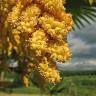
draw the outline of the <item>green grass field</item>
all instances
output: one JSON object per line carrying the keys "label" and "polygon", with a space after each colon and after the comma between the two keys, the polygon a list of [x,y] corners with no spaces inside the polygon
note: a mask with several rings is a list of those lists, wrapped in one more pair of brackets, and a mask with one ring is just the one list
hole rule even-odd
{"label": "green grass field", "polygon": [[7,92],[5,93],[10,92],[12,91],[12,93],[17,94],[29,94],[29,95],[30,96],[30,94],[36,94],[36,95],[40,96],[40,94],[43,94],[43,96],[50,96],[50,92],[52,94],[53,92],[53,96],[96,96],[96,75],[79,75],[81,76],[77,75],[73,76],[75,75],[71,76],[65,76],[61,83],[51,88],[50,87],[51,91],[49,91],[46,93],[42,91],[41,93],[40,89],[34,86],[31,86],[27,88],[21,87],[15,88],[9,89],[11,88],[5,88],[4,90],[0,89],[1,94],[3,92]]}
{"label": "green grass field", "polygon": [[68,96],[66,95],[71,96],[96,96],[96,75],[91,76],[93,75],[79,75],[81,76],[76,75],[78,76],[73,76],[65,77],[63,83],[64,81],[63,85],[64,83],[65,89],[64,93],[67,94],[64,96]]}

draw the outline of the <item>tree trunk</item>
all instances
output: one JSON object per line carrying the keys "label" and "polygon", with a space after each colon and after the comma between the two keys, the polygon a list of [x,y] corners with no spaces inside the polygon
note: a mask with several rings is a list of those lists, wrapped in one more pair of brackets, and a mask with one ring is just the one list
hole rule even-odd
{"label": "tree trunk", "polygon": [[0,71],[0,81],[4,81],[4,77],[5,73],[3,70],[1,73]]}

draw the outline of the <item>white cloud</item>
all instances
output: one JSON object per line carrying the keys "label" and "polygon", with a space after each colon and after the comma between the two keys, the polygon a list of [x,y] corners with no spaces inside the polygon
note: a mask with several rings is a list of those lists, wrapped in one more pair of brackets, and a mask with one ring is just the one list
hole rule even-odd
{"label": "white cloud", "polygon": [[60,70],[64,70],[69,71],[75,70],[79,71],[84,70],[84,71],[87,70],[85,71],[90,70],[91,71],[92,70],[96,70],[96,59],[86,59],[88,60],[84,59],[79,59],[81,60],[78,60],[74,62],[67,63],[63,64],[58,63],[57,65]]}
{"label": "white cloud", "polygon": [[[86,57],[90,58],[88,57],[92,58],[96,58],[96,25],[95,27],[96,24],[92,25],[83,29],[82,30],[78,32],[72,32],[71,35],[70,33],[68,38],[70,45],[70,46],[73,52],[73,55],[80,58],[80,57],[83,58],[81,57],[86,58]],[[83,30],[83,33],[82,31]]]}
{"label": "white cloud", "polygon": [[91,25],[88,25],[84,28],[80,30],[77,32],[73,32],[74,36],[75,36],[83,40],[87,43],[93,44],[91,43],[96,43],[96,23],[95,23]]}

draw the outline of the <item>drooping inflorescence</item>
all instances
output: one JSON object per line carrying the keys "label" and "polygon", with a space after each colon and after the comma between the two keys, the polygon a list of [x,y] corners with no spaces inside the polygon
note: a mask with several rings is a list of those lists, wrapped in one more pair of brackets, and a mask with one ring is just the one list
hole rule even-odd
{"label": "drooping inflorescence", "polygon": [[2,29],[0,26],[0,30],[1,30],[3,34],[4,32],[7,33],[6,37],[8,40],[10,46],[9,47],[10,50],[8,51],[11,51],[11,48],[15,49],[17,53],[23,60],[22,64],[20,62],[20,66],[22,65],[21,70],[23,70],[21,75],[25,85],[27,86],[30,84],[29,83],[28,79],[30,74],[35,72],[37,76],[47,84],[52,83],[54,84],[60,82],[61,79],[60,74],[56,66],[55,60],[56,61],[61,62],[65,62],[71,59],[71,52],[67,42],[67,35],[72,28],[73,24],[73,22],[71,14],[68,13],[67,14],[64,6],[65,2],[64,0],[1,0],[0,3],[0,19],[2,22]]}

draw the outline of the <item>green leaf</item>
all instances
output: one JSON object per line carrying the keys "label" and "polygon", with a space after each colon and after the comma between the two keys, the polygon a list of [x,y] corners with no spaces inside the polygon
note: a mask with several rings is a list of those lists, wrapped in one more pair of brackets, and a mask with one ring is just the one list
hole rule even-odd
{"label": "green leaf", "polygon": [[[86,26],[86,23],[89,24],[91,24],[91,23],[96,21],[96,6],[91,6],[87,3],[86,3],[88,0],[85,2],[85,0],[67,0],[67,2],[65,6],[66,7],[66,11],[72,14],[73,16],[73,20],[75,24],[75,25],[78,29],[82,29],[81,28]],[[75,29],[75,28],[76,27],[72,28]],[[85,23],[83,22],[87,22]]]}

